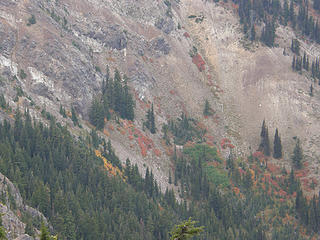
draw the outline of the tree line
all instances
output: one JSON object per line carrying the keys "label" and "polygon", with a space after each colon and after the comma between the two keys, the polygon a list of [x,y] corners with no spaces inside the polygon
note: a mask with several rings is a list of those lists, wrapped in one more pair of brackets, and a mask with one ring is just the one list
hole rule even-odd
{"label": "tree line", "polygon": [[134,120],[134,111],[135,103],[132,95],[129,88],[128,84],[128,80],[126,76],[121,77],[120,73],[116,68],[113,79],[110,76],[109,68],[107,67],[105,78],[103,80],[101,88],[101,93],[94,97],[89,111],[89,118],[91,123],[99,130],[103,129],[104,125],[105,117],[108,121],[111,117],[111,112],[113,111],[119,116],[124,119]]}

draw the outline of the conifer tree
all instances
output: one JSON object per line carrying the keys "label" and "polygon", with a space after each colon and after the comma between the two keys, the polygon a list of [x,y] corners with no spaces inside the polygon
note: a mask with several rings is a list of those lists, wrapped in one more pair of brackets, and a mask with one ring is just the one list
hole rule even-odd
{"label": "conifer tree", "polygon": [[300,143],[300,141],[301,140],[297,139],[295,147],[293,152],[292,159],[293,165],[298,169],[300,169],[302,167],[303,153]]}
{"label": "conifer tree", "polygon": [[203,111],[203,115],[206,116],[211,116],[212,114],[210,105],[208,100],[206,98],[205,103],[204,110]]}
{"label": "conifer tree", "polygon": [[76,113],[75,109],[74,108],[73,106],[71,109],[72,116],[71,117],[71,118],[75,126],[79,125],[78,119]]}
{"label": "conifer tree", "polygon": [[286,26],[288,22],[290,16],[289,9],[288,1],[286,0],[284,2],[283,10],[284,24]]}
{"label": "conifer tree", "polygon": [[254,24],[251,28],[250,40],[253,41],[255,41],[256,37],[256,34]]}
{"label": "conifer tree", "polygon": [[296,25],[296,18],[294,10],[294,6],[293,3],[294,5],[293,1],[295,0],[290,0],[290,3],[289,14],[292,27],[294,29]]}
{"label": "conifer tree", "polygon": [[154,108],[152,103],[151,109],[150,116],[151,114],[150,119],[150,132],[153,134],[155,134],[156,130],[155,123]]}
{"label": "conifer tree", "polygon": [[276,129],[274,140],[274,148],[273,157],[277,159],[283,158],[282,157],[282,148],[281,141],[278,131],[278,129]]}
{"label": "conifer tree", "polygon": [[64,118],[68,117],[66,116],[66,112],[64,107],[62,107],[61,103],[60,106],[60,111],[59,111],[60,113],[63,117]]}
{"label": "conifer tree", "polygon": [[263,152],[265,156],[270,156],[270,145],[268,132],[268,128],[266,127],[265,120],[263,120],[260,136],[261,138],[261,142],[258,150]]}
{"label": "conifer tree", "polygon": [[313,0],[313,8],[316,10],[320,10],[320,0]]}
{"label": "conifer tree", "polygon": [[146,121],[144,122],[144,126],[148,129],[149,129],[152,134],[155,134],[156,133],[155,120],[153,104],[153,102],[151,107],[147,112],[146,117]]}
{"label": "conifer tree", "polygon": [[293,56],[292,65],[292,70],[294,71],[295,70],[296,60],[295,55]]}
{"label": "conifer tree", "polygon": [[199,227],[195,227],[196,222],[189,218],[189,220],[181,223],[181,224],[175,226],[171,233],[171,240],[186,240],[191,238],[199,234],[203,231],[204,227],[203,226]]}
{"label": "conifer tree", "polygon": [[105,110],[103,105],[98,98],[94,98],[96,99],[93,99],[89,114],[90,123],[94,125],[98,130],[100,130],[104,128],[104,124]]}

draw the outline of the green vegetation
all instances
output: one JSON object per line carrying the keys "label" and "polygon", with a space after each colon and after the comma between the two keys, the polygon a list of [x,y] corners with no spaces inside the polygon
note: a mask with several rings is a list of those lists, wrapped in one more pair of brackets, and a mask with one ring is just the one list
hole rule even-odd
{"label": "green vegetation", "polygon": [[1,94],[0,95],[0,107],[3,109],[10,109],[10,107],[8,103],[6,101],[3,93]]}
{"label": "green vegetation", "polygon": [[302,168],[303,152],[301,147],[299,138],[296,139],[296,144],[293,152],[292,159],[293,166],[298,169],[301,169]]}
{"label": "green vegetation", "polygon": [[[216,149],[203,144],[191,145],[178,154],[177,149],[172,159],[174,166],[174,182],[179,188],[180,196],[184,201],[177,203],[173,190],[168,189],[162,194],[151,170],[147,168],[143,179],[140,174],[137,165],[132,165],[128,158],[124,168],[120,160],[115,154],[110,141],[107,143],[99,138],[95,130],[91,132],[89,142],[80,138],[76,141],[66,128],[57,123],[51,118],[48,128],[41,123],[33,122],[27,111],[23,117],[18,111],[13,127],[6,121],[0,123],[0,171],[10,178],[18,187],[26,203],[40,210],[50,221],[54,228],[53,235],[58,234],[59,239],[159,239],[170,240],[169,233],[173,226],[182,220],[191,217],[197,220],[201,226],[205,226],[206,231],[200,235],[198,239],[267,239],[267,235],[271,234],[277,239],[304,239],[296,227],[295,214],[310,231],[317,228],[318,215],[313,214],[314,203],[306,201],[300,189],[300,185],[293,173],[284,175],[282,180],[270,178],[269,182],[264,174],[266,170],[258,160],[252,159],[255,169],[251,165],[241,161],[235,161],[230,154],[227,164],[220,158]],[[119,168],[123,175],[114,177],[108,176],[108,171],[104,169],[102,159],[95,154],[89,143],[106,158],[108,162]],[[277,193],[281,190],[288,195],[288,201],[281,202]],[[181,223],[172,234],[171,238],[176,234],[182,233]],[[291,221],[282,224],[287,215],[293,217]],[[32,232],[33,222],[28,222],[28,231]],[[193,225],[184,223],[190,231]],[[48,232],[42,231],[44,236],[50,236]],[[296,200],[291,195],[297,191]],[[320,212],[316,204],[316,213]],[[195,135],[190,137],[196,139]],[[315,203],[319,202],[317,197]]]}
{"label": "green vegetation", "polygon": [[263,124],[262,125],[260,137],[261,137],[261,142],[259,146],[259,151],[264,152],[262,153],[266,156],[270,156],[271,155],[270,150],[270,145],[268,132],[268,128],[265,123],[265,120],[263,120]]}
{"label": "green vegetation", "polygon": [[113,79],[109,77],[109,70],[107,67],[107,72],[102,84],[102,89],[101,94],[94,98],[92,102],[89,114],[90,122],[99,129],[102,129],[104,126],[104,118],[111,119],[111,110],[114,110],[121,118],[130,120],[134,120],[134,108],[135,104],[133,100],[133,97],[129,90],[126,76],[124,76],[122,80],[120,73],[116,69]]}
{"label": "green vegetation", "polygon": [[207,165],[209,164],[207,163],[203,165],[203,168],[207,176],[208,180],[217,186],[219,186],[223,188],[230,186],[229,179],[226,172],[211,165]]}
{"label": "green vegetation", "polygon": [[[275,34],[277,26],[280,24],[284,26],[288,25],[305,37],[313,40],[318,43],[320,42],[320,31],[318,21],[311,13],[312,4],[308,4],[308,1],[283,0],[285,1],[275,0],[271,1],[261,0],[250,1],[244,0],[233,0],[234,3],[238,4],[238,12],[240,19],[240,23],[243,24],[243,28],[244,32],[248,38],[253,39],[253,32],[256,25],[263,25],[259,39],[268,46],[270,47],[274,46],[276,34]],[[292,51],[298,55],[299,55],[299,42],[295,39],[293,39],[291,47]],[[319,0],[315,0],[313,6],[314,9],[318,11],[319,7]]]}
{"label": "green vegetation", "polygon": [[146,117],[146,121],[142,124],[148,129],[149,129],[152,134],[155,134],[156,133],[155,120],[153,104],[153,102],[151,107],[147,112]]}
{"label": "green vegetation", "polygon": [[75,126],[79,126],[79,123],[77,115],[75,110],[74,107],[71,107],[71,119],[74,125]]}
{"label": "green vegetation", "polygon": [[282,150],[281,139],[278,133],[278,129],[276,129],[274,140],[274,146],[273,157],[277,159],[283,158],[282,157]]}
{"label": "green vegetation", "polygon": [[[169,239],[168,232],[172,227],[177,215],[173,209],[169,207],[167,201],[171,201],[174,206],[178,206],[172,193],[168,191],[166,196],[160,194],[152,172],[148,172],[144,180],[137,170],[137,166],[131,166],[127,161],[126,174],[128,185],[118,177],[109,177],[102,164],[102,160],[96,157],[92,150],[86,146],[87,144],[81,140],[76,142],[65,127],[58,126],[52,119],[48,128],[41,123],[33,122],[27,112],[23,117],[19,112],[16,116],[14,127],[5,121],[0,124],[0,171],[10,178],[18,187],[23,197],[28,204],[40,210],[49,219],[60,239],[140,239],[140,233],[144,235],[149,239]],[[114,152],[109,143],[101,153],[111,162],[116,162]],[[145,230],[141,233],[140,220],[144,219]],[[159,211],[159,203],[165,210]]]}
{"label": "green vegetation", "polygon": [[72,45],[78,49],[79,51],[81,49],[79,44],[75,41],[73,39],[72,44]]}
{"label": "green vegetation", "polygon": [[21,69],[19,74],[21,79],[25,79],[27,76],[27,74],[23,71],[25,70]]}
{"label": "green vegetation", "polygon": [[36,20],[35,15],[32,14],[30,18],[28,19],[27,26],[32,26],[30,25],[36,24]]}
{"label": "green vegetation", "polygon": [[62,118],[67,118],[66,112],[65,108],[61,105],[60,104],[60,108],[59,113],[64,117]]}
{"label": "green vegetation", "polygon": [[0,215],[0,240],[7,240],[7,235],[3,226],[2,221],[2,215]]}
{"label": "green vegetation", "polygon": [[196,222],[189,218],[189,220],[181,223],[182,224],[177,225],[173,231],[171,233],[171,240],[186,240],[191,238],[199,234],[203,231],[204,227],[195,227]]}
{"label": "green vegetation", "polygon": [[168,138],[168,131],[169,131],[173,134],[174,138],[174,143],[178,145],[182,145],[189,141],[193,141],[202,142],[204,134],[206,133],[206,129],[201,129],[198,125],[197,127],[198,122],[194,119],[187,117],[186,114],[182,113],[180,118],[179,119],[178,117],[176,121],[170,120],[167,126],[166,123],[163,127],[163,131],[166,137]]}
{"label": "green vegetation", "polygon": [[210,147],[208,145],[204,145],[196,144],[195,146],[191,147],[185,147],[183,151],[183,153],[189,156],[193,159],[199,159],[200,157],[206,161],[216,161],[220,163],[222,163],[222,159],[219,157],[218,156],[216,148]]}
{"label": "green vegetation", "polygon": [[22,86],[17,86],[18,87],[15,87],[16,92],[16,96],[15,96],[14,100],[16,103],[19,99],[19,97],[25,96],[25,94],[21,87]]}
{"label": "green vegetation", "polygon": [[101,73],[101,68],[99,66],[95,66],[95,71]]}
{"label": "green vegetation", "polygon": [[213,114],[213,110],[212,110],[208,100],[206,98],[203,112],[204,117],[205,116],[212,116]]}

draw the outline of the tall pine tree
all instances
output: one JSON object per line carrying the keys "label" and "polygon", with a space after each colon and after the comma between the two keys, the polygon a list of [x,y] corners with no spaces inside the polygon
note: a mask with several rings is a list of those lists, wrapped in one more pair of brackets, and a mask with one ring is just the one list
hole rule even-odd
{"label": "tall pine tree", "polygon": [[296,168],[300,169],[302,167],[303,153],[300,143],[300,141],[301,140],[297,139],[295,147],[293,152],[292,159],[293,164]]}
{"label": "tall pine tree", "polygon": [[263,152],[265,156],[270,156],[270,145],[268,133],[268,128],[266,127],[265,120],[263,120],[260,136],[261,136],[261,142],[259,147],[259,151]]}
{"label": "tall pine tree", "polygon": [[274,140],[274,148],[273,157],[277,159],[283,158],[282,157],[282,148],[281,141],[278,131],[278,129],[276,129]]}

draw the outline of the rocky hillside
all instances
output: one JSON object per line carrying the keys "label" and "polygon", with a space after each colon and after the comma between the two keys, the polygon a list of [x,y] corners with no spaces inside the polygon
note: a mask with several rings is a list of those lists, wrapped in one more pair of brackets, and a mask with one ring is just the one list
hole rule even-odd
{"label": "rocky hillside", "polygon": [[[8,240],[14,239],[19,240],[31,240],[35,237],[28,236],[33,232],[34,236],[38,235],[40,227],[41,222],[48,224],[46,218],[37,210],[29,206],[24,204],[24,201],[21,196],[19,191],[9,179],[4,176],[5,175],[0,174],[0,211],[2,218],[2,224],[6,232]],[[31,224],[27,227],[26,226],[27,224]]]}
{"label": "rocky hillside", "polygon": [[[267,122],[271,137],[277,127],[280,132],[284,148],[284,161],[279,165],[286,165],[289,170],[290,157],[294,144],[293,137],[297,136],[302,140],[305,153],[309,158],[310,173],[316,173],[317,169],[319,126],[319,93],[316,85],[313,98],[309,96],[309,88],[311,81],[307,75],[295,73],[291,70],[292,54],[289,50],[292,38],[296,36],[290,27],[279,26],[277,30],[276,47],[270,48],[257,43],[248,42],[243,36],[236,9],[231,3],[215,3],[199,0],[162,1],[156,0],[131,1],[121,0],[67,0],[63,1],[27,0],[8,0],[0,2],[0,59],[1,89],[12,109],[29,107],[31,115],[38,119],[43,118],[43,110],[57,117],[58,121],[69,125],[75,135],[85,135],[91,126],[88,122],[88,111],[93,97],[99,93],[107,64],[112,72],[116,69],[128,76],[129,83],[136,99],[136,117],[133,125],[125,121],[118,125],[112,121],[106,123],[105,130],[100,134],[111,141],[122,162],[128,157],[143,170],[147,167],[152,168],[156,178],[164,188],[167,184],[170,165],[169,157],[173,150],[164,145],[162,139],[161,126],[184,112],[196,119],[207,129],[206,140],[219,147],[222,139],[229,139],[239,156],[254,152],[258,147],[260,127],[263,119]],[[146,112],[153,102],[155,107],[156,123],[158,131],[155,135],[142,131]],[[61,105],[70,112],[73,106],[81,120],[82,128],[73,127],[71,119],[65,119],[58,113]],[[301,41],[301,48],[312,57],[318,56],[319,46]],[[203,106],[207,98],[216,114],[208,118],[203,117]],[[228,155],[228,148],[221,152]]]}

